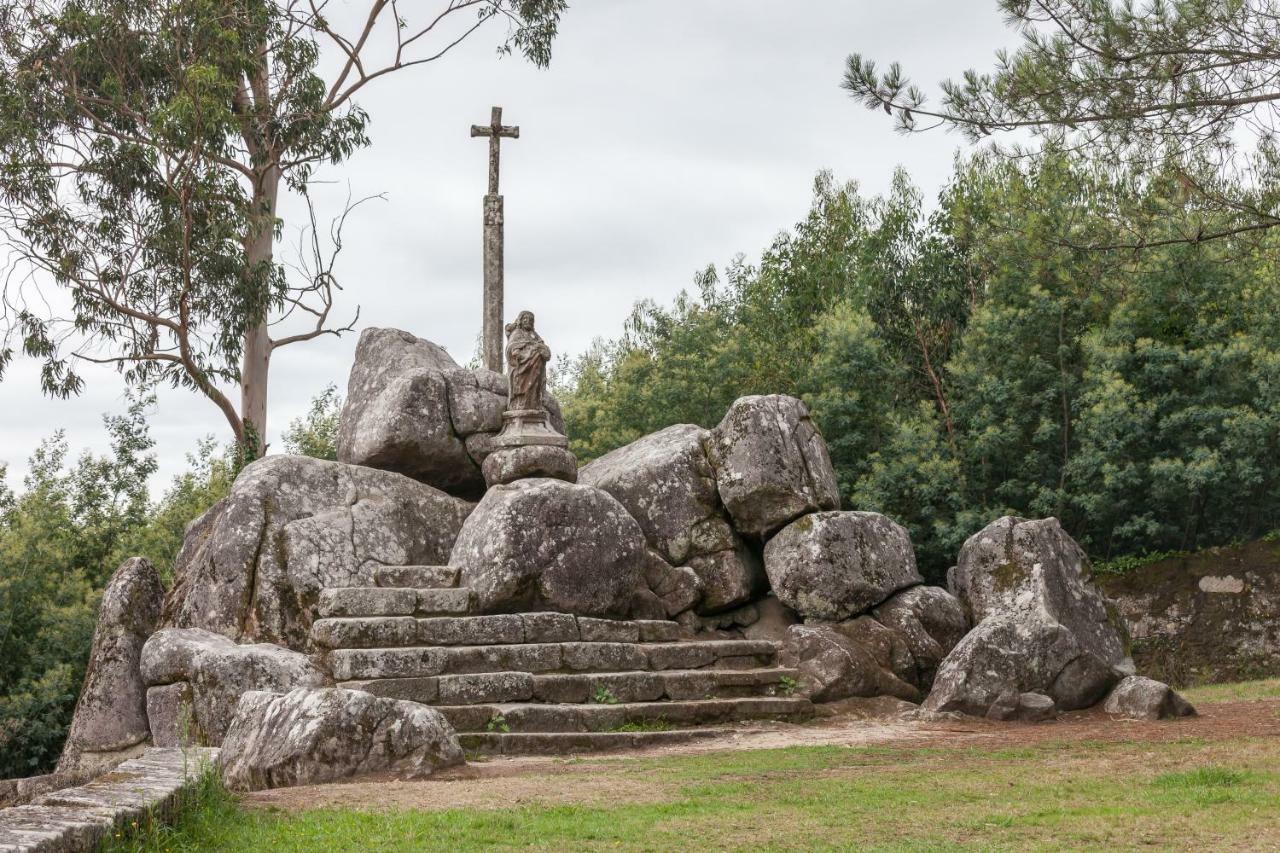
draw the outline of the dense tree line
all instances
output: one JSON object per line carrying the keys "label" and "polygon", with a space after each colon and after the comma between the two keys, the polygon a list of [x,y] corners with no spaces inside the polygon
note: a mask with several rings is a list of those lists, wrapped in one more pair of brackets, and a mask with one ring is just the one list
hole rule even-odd
{"label": "dense tree line", "polygon": [[1265,533],[1280,525],[1280,479],[1272,463],[1280,443],[1280,292],[1275,262],[1276,236],[1172,243],[1134,253],[1090,250],[1116,230],[1114,194],[1127,193],[1129,210],[1179,210],[1179,217],[1143,221],[1145,234],[1184,233],[1188,219],[1214,217],[1185,189],[1182,169],[1118,180],[1070,156],[1051,150],[1023,161],[981,154],[958,162],[954,176],[930,211],[905,174],[896,175],[890,193],[872,199],[821,174],[809,215],[752,264],[738,258],[720,273],[709,268],[671,306],[640,302],[619,339],[600,342],[562,371],[560,389],[573,446],[582,462],[670,423],[716,424],[732,400],[747,393],[789,393],[805,399],[829,442],[846,507],[884,511],[910,528],[925,573],[938,580],[967,536],[998,515],[1058,516],[1097,560],[1200,547]]}
{"label": "dense tree line", "polygon": [[[59,756],[84,675],[102,591],[115,567],[132,555],[149,558],[168,582],[187,525],[228,492],[240,456],[233,444],[221,446],[212,438],[203,439],[188,457],[187,470],[176,476],[157,501],[150,498],[147,485],[157,466],[146,420],[148,400],[136,400],[124,414],[104,418],[112,450],[102,457],[87,452],[72,459],[68,440],[59,430],[32,453],[20,493],[7,486],[0,464],[0,778],[34,775],[51,769]],[[285,451],[334,459],[337,416],[341,402],[333,385],[316,399],[307,415],[293,422],[285,435]]]}

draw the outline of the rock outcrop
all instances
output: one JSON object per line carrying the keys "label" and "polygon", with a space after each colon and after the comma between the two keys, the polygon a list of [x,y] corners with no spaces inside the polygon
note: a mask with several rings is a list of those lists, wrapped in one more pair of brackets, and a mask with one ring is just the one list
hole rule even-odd
{"label": "rock outcrop", "polygon": [[269,692],[248,692],[241,697],[218,760],[224,784],[232,790],[245,791],[333,782],[364,774],[374,773],[398,779],[421,779],[441,768],[462,764],[465,758],[456,733],[440,712],[416,702],[377,697],[361,691],[332,688],[314,689],[299,688],[282,695]]}
{"label": "rock outcrop", "polygon": [[903,527],[877,513],[828,511],[804,515],[778,532],[764,548],[764,566],[774,593],[781,602],[808,619],[840,621],[862,614],[899,591],[924,582],[917,570],[914,552],[908,533]]}
{"label": "rock outcrop", "polygon": [[644,577],[648,556],[640,526],[613,497],[601,489],[550,479],[528,479],[490,489],[461,529],[449,563],[460,569],[461,585],[471,589],[477,612],[496,613],[547,609],[587,616],[626,616]]}
{"label": "rock outcrop", "polygon": [[397,473],[297,456],[270,456],[252,463],[241,472],[228,495],[190,526],[176,564],[174,585],[165,602],[164,625],[207,629],[242,642],[273,642],[301,651],[313,651],[309,631],[321,588],[370,584],[374,568],[385,566],[444,563],[473,505]]}
{"label": "rock outcrop", "polygon": [[[219,745],[227,731],[241,696],[250,691],[286,692],[298,687],[320,687],[329,680],[305,655],[270,643],[239,645],[224,636],[199,629],[168,628],[154,633],[142,649],[140,668],[143,680],[148,686],[148,710],[155,708],[156,713],[151,725],[157,743]],[[184,700],[191,702],[187,709],[179,704]]]}
{"label": "rock outcrop", "polygon": [[965,633],[966,620],[960,602],[941,588],[917,586],[896,595],[874,611],[843,622],[810,622],[792,626],[786,630],[784,659],[799,669],[799,691],[816,702],[828,702],[853,697],[892,696],[918,704],[931,687],[939,664]]}
{"label": "rock outcrop", "polygon": [[1152,720],[1167,719],[1196,715],[1194,707],[1168,685],[1152,679],[1136,675],[1126,677],[1115,686],[1105,701],[1103,708],[1106,713],[1130,719]]}
{"label": "rock outcrop", "polygon": [[760,558],[733,529],[717,492],[716,474],[706,454],[711,432],[691,424],[679,424],[649,435],[608,453],[579,470],[579,482],[599,487],[616,498],[639,523],[647,541],[669,564],[688,567],[697,575],[701,592],[697,612],[712,615],[745,603],[764,592],[766,585]]}
{"label": "rock outcrop", "polygon": [[708,455],[716,473],[718,494],[739,533],[761,541],[804,513],[839,508],[838,485],[825,442],[812,423],[806,406],[800,400],[784,395],[746,396],[735,401],[720,423],[713,429]]}
{"label": "rock outcrop", "polygon": [[131,558],[119,566],[107,584],[100,606],[84,682],[57,770],[72,777],[94,776],[141,752],[150,733],[146,712],[146,687],[140,673],[140,660],[144,644],[158,624],[165,591],[158,574],[150,562],[142,558]]}
{"label": "rock outcrop", "polygon": [[925,708],[985,715],[1001,696],[1034,692],[1051,697],[1060,712],[1085,707],[1096,703],[1118,679],[1132,672],[1122,625],[1089,580],[1087,556],[1053,518],[1035,521],[1004,516],[967,540],[951,575],[953,588],[978,624],[943,661]]}
{"label": "rock outcrop", "polygon": [[[342,462],[399,472],[452,494],[473,498],[484,492],[485,484],[480,467],[490,451],[489,439],[501,430],[508,389],[506,376],[492,371],[462,369],[442,347],[400,330],[385,328],[365,328],[358,343],[339,426],[338,457]],[[557,403],[548,396],[543,400],[558,431],[563,432],[563,420]]]}

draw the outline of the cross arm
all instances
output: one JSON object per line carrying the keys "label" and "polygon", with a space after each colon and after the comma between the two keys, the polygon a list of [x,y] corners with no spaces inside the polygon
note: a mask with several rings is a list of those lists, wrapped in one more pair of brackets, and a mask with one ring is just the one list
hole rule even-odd
{"label": "cross arm", "polygon": [[490,126],[472,125],[470,133],[471,137],[491,137],[496,135],[502,137],[515,138],[519,138],[521,129],[517,126],[509,126],[501,125],[496,127]]}

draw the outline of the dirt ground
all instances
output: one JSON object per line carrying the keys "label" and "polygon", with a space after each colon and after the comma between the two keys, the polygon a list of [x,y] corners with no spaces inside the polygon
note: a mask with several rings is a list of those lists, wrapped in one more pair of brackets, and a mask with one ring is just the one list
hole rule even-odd
{"label": "dirt ground", "polygon": [[667,794],[661,780],[648,773],[617,773],[618,763],[645,758],[737,750],[773,749],[792,746],[837,746],[915,749],[998,749],[1041,744],[1166,742],[1194,738],[1208,741],[1280,735],[1280,698],[1247,702],[1227,702],[1202,705],[1199,717],[1174,721],[1148,722],[1113,719],[1097,710],[1067,714],[1052,722],[1035,724],[999,723],[969,718],[955,721],[925,722],[865,719],[865,710],[849,710],[806,724],[744,724],[724,737],[675,746],[578,757],[497,757],[449,770],[423,781],[407,782],[370,779],[339,784],[308,786],[258,792],[244,797],[246,806],[289,811],[320,808],[384,810],[436,810],[452,808],[505,808],[533,804],[594,804],[610,802],[657,802]]}

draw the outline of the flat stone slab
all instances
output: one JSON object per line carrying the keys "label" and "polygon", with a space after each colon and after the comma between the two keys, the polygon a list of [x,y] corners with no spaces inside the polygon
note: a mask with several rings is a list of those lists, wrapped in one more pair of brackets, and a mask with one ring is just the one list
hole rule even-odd
{"label": "flat stone slab", "polygon": [[202,772],[215,763],[219,751],[215,748],[153,748],[146,749],[142,756],[124,762],[113,770],[86,784],[43,795],[30,804],[0,810],[0,851],[89,851],[97,849],[100,842],[118,828],[148,815],[167,816],[185,788],[195,782]]}
{"label": "flat stone slab", "polygon": [[626,725],[665,724],[678,727],[710,725],[743,720],[802,720],[813,715],[813,705],[806,699],[795,697],[751,697],[742,698],[603,704],[498,703],[469,705],[435,706],[459,732],[612,732]]}
{"label": "flat stone slab", "polygon": [[469,589],[458,587],[413,588],[409,587],[340,587],[321,590],[317,611],[321,618],[364,617],[389,617],[421,615],[451,615],[468,613],[471,602],[471,593]]}
{"label": "flat stone slab", "polygon": [[719,669],[582,673],[551,673],[537,674],[516,672],[482,673],[445,676],[344,681],[337,686],[347,689],[361,690],[375,695],[424,703],[453,705],[532,701],[564,704],[617,703],[786,695],[783,678],[797,679],[798,671],[784,666],[743,670]]}
{"label": "flat stone slab", "polygon": [[411,565],[409,566],[385,566],[377,568],[374,572],[374,584],[379,587],[431,588],[440,587],[453,587],[457,585],[459,577],[459,568],[445,565],[428,566],[424,565]]}
{"label": "flat stone slab", "polygon": [[577,753],[593,753],[657,747],[727,736],[735,730],[718,728],[701,728],[643,732],[477,732],[460,734],[459,738],[464,750],[471,754],[508,755],[569,755]]}
{"label": "flat stone slab", "polygon": [[319,618],[312,624],[311,639],[322,648],[387,648],[421,646],[492,645],[577,641],[637,643],[676,642],[692,638],[689,631],[677,622],[662,620],[620,620],[598,619],[555,613],[526,613],[472,616],[449,616],[417,617],[409,615],[348,616]]}
{"label": "flat stone slab", "polygon": [[648,671],[718,667],[728,669],[747,669],[774,665],[781,644],[773,641],[710,640],[661,643],[606,643],[578,642],[510,644],[470,646],[427,646],[400,648],[343,648],[330,651],[326,659],[333,678],[338,681],[425,677],[457,674],[519,672],[531,673]]}

